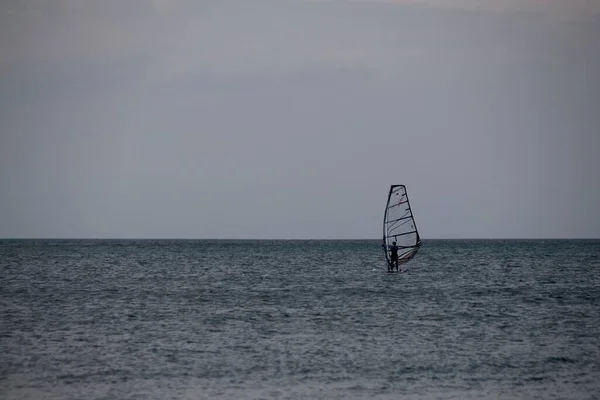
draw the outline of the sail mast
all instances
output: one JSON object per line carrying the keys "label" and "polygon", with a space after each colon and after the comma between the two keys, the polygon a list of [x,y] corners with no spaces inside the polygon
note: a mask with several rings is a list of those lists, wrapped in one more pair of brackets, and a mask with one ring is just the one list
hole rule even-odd
{"label": "sail mast", "polygon": [[384,249],[386,261],[386,262],[389,267],[390,262],[387,239],[387,233],[386,224],[389,206],[390,200],[391,198],[394,185],[392,185],[389,191],[385,209],[384,211],[383,226],[383,243],[382,245]]}

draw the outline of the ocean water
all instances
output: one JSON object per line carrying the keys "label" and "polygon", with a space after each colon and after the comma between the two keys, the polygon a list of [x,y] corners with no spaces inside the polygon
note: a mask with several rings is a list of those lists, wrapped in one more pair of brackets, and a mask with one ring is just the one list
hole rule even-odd
{"label": "ocean water", "polygon": [[405,273],[387,274],[379,241],[6,240],[0,242],[0,398],[8,399],[401,399],[600,399],[600,241],[427,240]]}

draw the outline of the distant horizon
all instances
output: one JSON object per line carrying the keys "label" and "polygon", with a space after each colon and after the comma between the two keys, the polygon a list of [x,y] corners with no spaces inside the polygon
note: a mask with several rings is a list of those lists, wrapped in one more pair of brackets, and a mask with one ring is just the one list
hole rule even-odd
{"label": "distant horizon", "polygon": [[[191,238],[147,237],[96,237],[82,237],[78,238],[74,237],[34,237],[12,238],[6,237],[0,239],[0,241],[5,240],[108,240],[146,240],[150,241],[153,240],[208,241],[381,241],[383,238]],[[432,237],[430,238],[421,238],[422,241],[437,240],[517,240],[541,240],[600,240],[600,237],[482,237],[478,238],[470,237]]]}

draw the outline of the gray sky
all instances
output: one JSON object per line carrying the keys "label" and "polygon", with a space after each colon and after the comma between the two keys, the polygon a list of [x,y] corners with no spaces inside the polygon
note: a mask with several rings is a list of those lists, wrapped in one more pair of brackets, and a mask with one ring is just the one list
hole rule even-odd
{"label": "gray sky", "polygon": [[600,237],[600,44],[600,0],[455,0],[406,1],[348,0],[170,1],[128,0],[14,0],[0,2],[0,237],[239,238],[378,238],[389,184],[406,184],[422,237]]}

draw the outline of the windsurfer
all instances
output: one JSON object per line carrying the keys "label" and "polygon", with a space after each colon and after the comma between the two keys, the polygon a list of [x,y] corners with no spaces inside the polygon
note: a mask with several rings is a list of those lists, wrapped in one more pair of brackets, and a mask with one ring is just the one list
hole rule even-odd
{"label": "windsurfer", "polygon": [[394,266],[395,266],[397,272],[399,270],[398,257],[398,245],[397,247],[395,240],[389,248],[390,252],[390,262],[388,267],[389,271],[392,271]]}

